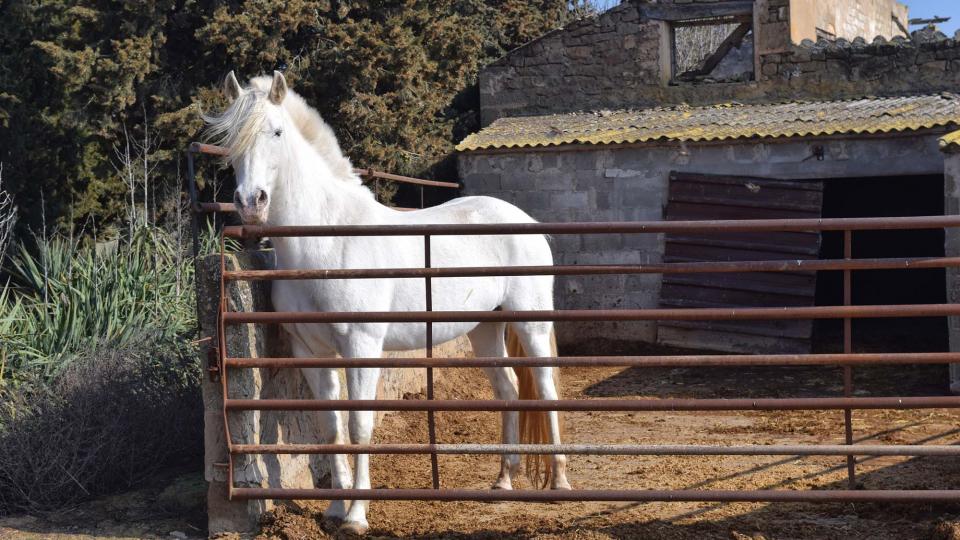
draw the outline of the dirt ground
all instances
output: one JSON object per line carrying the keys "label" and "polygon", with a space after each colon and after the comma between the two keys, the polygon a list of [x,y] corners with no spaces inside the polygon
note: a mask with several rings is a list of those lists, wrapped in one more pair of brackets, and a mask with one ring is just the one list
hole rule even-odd
{"label": "dirt ground", "polygon": [[141,488],[128,492],[46,512],[0,517],[0,540],[99,540],[154,539],[177,540],[206,538],[205,494],[207,485],[200,471],[166,471]]}
{"label": "dirt ground", "polygon": [[[451,539],[538,538],[606,539],[647,538],[682,539],[720,538],[817,539],[875,538],[880,539],[960,539],[960,505],[888,505],[866,504],[566,503],[561,504],[374,502],[368,514],[373,538]],[[575,488],[688,489],[819,489],[846,488],[846,469],[844,457],[631,457],[569,456],[569,479]],[[843,443],[843,412],[750,412],[694,413],[565,413],[567,442],[666,444],[788,444]],[[563,396],[571,398],[654,397],[808,397],[842,395],[841,370],[832,368],[674,369],[573,368],[562,371]],[[854,411],[854,426],[857,442],[880,444],[956,444],[960,439],[957,412],[942,410],[913,411]],[[857,461],[858,488],[953,489],[960,487],[960,461],[950,458],[861,457]],[[946,367],[859,368],[855,373],[856,395],[946,395]],[[260,538],[306,539],[326,537],[317,522],[326,503],[302,502],[287,505],[266,519]],[[425,456],[373,456],[372,485],[379,488],[426,488],[430,486],[429,459]],[[442,442],[499,442],[499,413],[438,413],[438,439]],[[443,487],[487,488],[498,474],[498,458],[491,456],[439,456]],[[446,370],[436,390],[437,399],[493,398],[480,370]],[[424,413],[401,413],[388,416],[377,431],[377,442],[427,441]]]}
{"label": "dirt ground", "polygon": [[[845,539],[850,538],[960,540],[960,505],[621,503],[474,503],[372,502],[369,517],[372,538],[396,538],[465,540],[510,538],[561,539]],[[834,489],[846,487],[845,457],[623,457],[569,456],[569,479],[575,488],[692,489]],[[585,413],[565,413],[565,433],[567,442],[666,444],[791,444],[840,443],[843,439],[842,412]],[[202,481],[195,475],[159,479],[156,486],[49,514],[0,518],[0,539],[53,539],[203,538]],[[657,397],[803,397],[841,395],[841,370],[829,368],[641,369],[593,368],[562,370],[562,395],[570,398]],[[881,444],[955,444],[960,442],[959,414],[946,410],[854,411],[854,426],[857,442]],[[957,489],[960,485],[960,461],[953,458],[860,458],[857,462],[860,488]],[[946,368],[941,366],[860,368],[855,371],[856,395],[946,395]],[[301,502],[284,505],[265,519],[259,539],[327,539],[318,524],[325,502]],[[371,465],[374,488],[430,487],[429,459],[425,456],[373,456]],[[499,442],[499,413],[438,413],[438,437],[441,442]],[[491,456],[439,456],[443,487],[488,488],[498,472],[498,458]],[[437,398],[492,398],[488,383],[479,370],[444,370],[437,387]],[[424,413],[399,413],[386,417],[377,431],[377,442],[427,441]],[[521,478],[516,487],[527,487]]]}

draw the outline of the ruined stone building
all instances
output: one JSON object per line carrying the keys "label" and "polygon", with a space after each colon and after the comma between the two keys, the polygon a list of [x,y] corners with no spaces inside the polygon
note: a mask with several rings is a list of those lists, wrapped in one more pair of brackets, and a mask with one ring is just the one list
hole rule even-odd
{"label": "ruined stone building", "polygon": [[[606,221],[929,215],[960,212],[960,163],[948,167],[940,141],[960,124],[960,47],[958,40],[928,29],[907,35],[907,8],[892,0],[639,0],[624,3],[598,16],[573,22],[515,50],[485,68],[479,76],[483,129],[458,145],[460,175],[467,193],[492,195],[513,202],[541,221]],[[556,299],[559,308],[615,308],[819,305],[842,304],[839,271],[816,276],[804,273],[595,276],[558,278]],[[839,234],[785,233],[758,235],[658,235],[557,236],[553,240],[557,264],[654,263],[664,261],[754,260],[843,257]],[[724,351],[797,352],[832,350],[839,346],[838,322],[754,321],[574,324],[558,335],[568,343],[594,337],[640,341]],[[933,303],[959,300],[960,294],[944,270],[855,272],[854,304]],[[912,351],[960,348],[960,326],[941,318],[856,323],[857,347],[879,346],[869,336],[880,336]],[[942,231],[854,233],[853,257],[897,257],[957,254],[960,240]]]}

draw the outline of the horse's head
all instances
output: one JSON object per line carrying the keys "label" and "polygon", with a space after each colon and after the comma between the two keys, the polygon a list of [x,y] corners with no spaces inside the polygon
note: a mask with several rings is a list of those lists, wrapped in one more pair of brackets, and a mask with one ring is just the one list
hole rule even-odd
{"label": "horse's head", "polygon": [[249,224],[259,224],[267,221],[272,196],[278,186],[283,166],[288,162],[288,147],[286,139],[295,135],[296,129],[281,104],[287,93],[287,85],[284,76],[279,72],[274,72],[272,83],[266,92],[254,87],[242,88],[231,71],[225,82],[225,92],[233,103],[219,116],[203,116],[208,125],[208,133],[220,144],[229,149],[228,159],[235,172],[237,189],[234,194],[234,202],[243,222]]}

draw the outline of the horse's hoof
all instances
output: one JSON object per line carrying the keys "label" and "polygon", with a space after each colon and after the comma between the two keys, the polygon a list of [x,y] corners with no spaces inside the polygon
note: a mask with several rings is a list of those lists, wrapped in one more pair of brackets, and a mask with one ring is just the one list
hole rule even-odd
{"label": "horse's hoof", "polygon": [[323,516],[320,524],[322,529],[329,534],[333,534],[337,532],[343,522],[343,518],[338,516]]}
{"label": "horse's hoof", "polygon": [[337,540],[351,540],[361,538],[365,535],[369,528],[368,524],[354,521],[347,521],[342,523],[342,524],[337,531],[336,536]]}

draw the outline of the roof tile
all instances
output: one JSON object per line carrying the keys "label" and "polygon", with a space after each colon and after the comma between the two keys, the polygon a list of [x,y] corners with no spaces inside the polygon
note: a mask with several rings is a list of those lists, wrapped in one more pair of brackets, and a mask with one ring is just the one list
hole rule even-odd
{"label": "roof tile", "polygon": [[628,144],[658,141],[699,142],[752,138],[769,138],[888,133],[960,125],[960,95],[945,94],[819,102],[797,102],[774,104],[748,104],[729,103],[708,106],[589,112],[528,117],[501,118],[479,132],[469,136],[456,147],[458,151],[468,151],[507,148],[534,148],[573,144]]}

